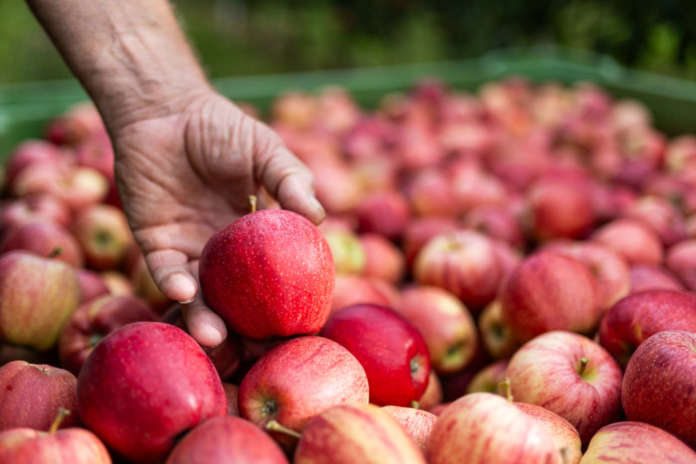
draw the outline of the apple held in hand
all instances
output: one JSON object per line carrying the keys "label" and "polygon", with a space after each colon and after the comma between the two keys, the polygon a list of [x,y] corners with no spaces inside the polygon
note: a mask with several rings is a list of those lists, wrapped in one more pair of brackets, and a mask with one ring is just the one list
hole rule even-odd
{"label": "apple held in hand", "polygon": [[[238,396],[241,416],[261,427],[266,427],[271,431],[276,424],[299,433],[312,417],[335,405],[357,402],[367,403],[369,399],[368,379],[363,368],[355,357],[338,343],[322,337],[308,336],[294,339],[280,345],[265,354],[251,369],[242,380]],[[286,443],[289,442],[278,433],[277,438]]]}
{"label": "apple held in hand", "polygon": [[13,251],[0,256],[0,338],[11,343],[30,346],[39,350],[44,350],[53,346],[63,325],[80,302],[80,290],[77,276],[74,269],[62,262],[38,257],[22,251]]}
{"label": "apple held in hand", "polygon": [[511,275],[501,293],[502,307],[502,319],[506,326],[510,328],[514,337],[523,342],[543,333],[554,330],[564,330],[588,333],[596,327],[601,316],[597,282],[585,265],[578,261],[553,252],[543,251],[525,259]]}
{"label": "apple held in hand", "polygon": [[696,333],[696,295],[686,292],[667,290],[648,290],[643,292],[632,294],[616,303],[607,313],[600,324],[599,335],[601,344],[624,368],[628,363],[630,358],[637,347],[644,341],[655,333],[667,330],[684,330]]}
{"label": "apple held in hand", "polygon": [[185,436],[175,447],[167,459],[166,464],[219,464],[223,463],[246,464],[288,464],[287,459],[277,444],[265,433],[249,422],[236,417],[214,417],[200,424]]}
{"label": "apple held in hand", "polygon": [[385,406],[381,409],[386,412],[397,422],[402,426],[408,435],[421,450],[425,454],[427,451],[427,443],[434,424],[438,417],[427,411],[410,407],[392,406]]}
{"label": "apple held in hand", "polygon": [[64,416],[70,414],[70,411],[61,409],[58,416],[47,432],[26,428],[14,428],[0,433],[0,463],[35,463],[66,464],[111,464],[111,459],[107,450],[101,442],[94,434],[87,430],[79,428],[70,428],[57,430]]}
{"label": "apple held in hand", "polygon": [[674,436],[657,427],[641,422],[626,421],[610,424],[601,428],[592,438],[580,464],[651,464],[655,463],[688,464],[696,462],[696,452]]}
{"label": "apple held in hand", "polygon": [[386,412],[371,404],[351,404],[333,407],[314,418],[305,428],[294,456],[293,464],[425,464],[425,460],[418,447],[399,424]]}
{"label": "apple held in hand", "polygon": [[602,347],[585,337],[568,332],[555,331],[541,335],[523,345],[511,359],[507,369],[507,374],[511,387],[511,392],[515,400],[542,406],[568,420],[578,431],[584,444],[588,442],[596,430],[614,420],[619,415],[621,390],[621,370],[611,356]]}
{"label": "apple held in hand", "polygon": [[275,336],[285,336],[316,333],[321,329],[329,314],[334,283],[334,266],[330,249],[318,228],[298,214],[283,210],[264,210],[247,215],[213,235],[204,248],[200,261],[200,281],[204,299],[234,330],[242,335],[259,339]]}
{"label": "apple held in hand", "polygon": [[158,322],[137,322],[123,327],[110,334],[97,345],[83,366],[78,379],[78,406],[81,420],[112,448],[130,460],[140,462],[152,462],[165,457],[181,433],[214,416],[226,416],[227,402],[221,382],[215,368],[195,340],[179,328]]}
{"label": "apple held in hand", "polygon": [[[13,361],[0,367],[0,430],[5,430],[22,427],[40,430],[47,430],[54,420],[60,408],[71,410],[76,410],[77,404],[76,389],[77,383],[76,377],[66,370],[43,364],[32,364],[22,361]],[[71,414],[61,425],[70,426],[77,422],[75,415]]]}
{"label": "apple held in hand", "polygon": [[692,447],[696,446],[696,391],[694,387],[696,380],[696,333],[672,330],[657,333],[646,340],[640,345],[630,360],[626,369],[622,386],[621,399],[628,420],[645,422],[659,427],[676,436]]}
{"label": "apple held in hand", "polygon": [[321,335],[337,342],[353,354],[365,370],[369,382],[370,402],[379,405],[407,406],[418,400],[426,389],[430,372],[430,360],[426,343],[417,329],[391,309],[371,304],[359,304],[341,309],[333,313],[322,330]]}
{"label": "apple held in hand", "polygon": [[61,333],[58,343],[58,348],[61,365],[72,372],[77,374],[93,349],[104,337],[126,324],[142,321],[153,321],[157,318],[150,308],[140,299],[129,296],[118,296],[106,295],[93,300],[79,307],[71,316]]}

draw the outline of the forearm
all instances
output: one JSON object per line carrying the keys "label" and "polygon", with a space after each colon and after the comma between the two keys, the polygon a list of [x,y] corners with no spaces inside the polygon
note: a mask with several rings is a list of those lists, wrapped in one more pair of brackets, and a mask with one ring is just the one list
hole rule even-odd
{"label": "forearm", "polygon": [[167,0],[28,0],[29,5],[73,71],[97,105],[110,129],[121,127],[139,119],[164,115],[175,110],[197,94],[209,90],[206,80],[179,26]]}

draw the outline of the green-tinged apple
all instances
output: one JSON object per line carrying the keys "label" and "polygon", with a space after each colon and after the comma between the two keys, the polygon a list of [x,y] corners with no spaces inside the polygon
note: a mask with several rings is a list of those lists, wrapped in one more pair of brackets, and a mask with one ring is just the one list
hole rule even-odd
{"label": "green-tinged apple", "polygon": [[500,384],[506,379],[506,373],[508,364],[508,360],[500,360],[487,366],[478,372],[472,379],[467,388],[467,393],[485,392],[497,394],[503,394],[500,388]]}
{"label": "green-tinged apple", "polygon": [[337,274],[361,274],[365,268],[366,262],[366,253],[359,238],[352,231],[335,228],[321,230],[330,248],[335,268]]}
{"label": "green-tinged apple", "polygon": [[427,452],[427,443],[434,424],[438,417],[427,411],[408,407],[394,406],[385,406],[381,408],[401,425],[409,436],[418,446],[425,455]]}
{"label": "green-tinged apple", "polygon": [[644,341],[655,333],[667,330],[684,330],[696,333],[696,295],[687,292],[670,290],[648,290],[643,292],[632,294],[616,303],[603,318],[599,330],[599,339],[602,346],[610,352],[622,367],[626,366],[637,347]]}
{"label": "green-tinged apple", "polygon": [[[76,388],[77,382],[75,376],[66,370],[43,364],[31,364],[24,361],[14,361],[0,367],[0,430],[5,430],[22,427],[40,430],[47,430],[54,420],[60,408],[75,411],[77,406]],[[78,423],[74,413],[63,421],[61,425],[66,427]]]}
{"label": "green-tinged apple", "polygon": [[386,412],[371,404],[351,404],[333,407],[319,415],[307,424],[294,455],[293,464],[425,464],[424,456],[418,447],[401,426]]}
{"label": "green-tinged apple", "polygon": [[543,251],[527,257],[511,275],[502,291],[501,297],[502,307],[502,318],[506,326],[510,328],[514,337],[523,342],[527,341],[540,334],[554,330],[564,330],[583,333],[589,333],[596,327],[602,314],[599,302],[598,285],[587,266],[577,260],[549,251]]}
{"label": "green-tinged apple", "polygon": [[[314,336],[307,336],[294,339],[279,345],[261,357],[243,379],[240,386],[238,395],[240,415],[261,427],[274,431],[276,425],[298,432],[303,430],[308,421],[332,406],[354,402],[367,403],[369,399],[368,379],[363,368],[355,357],[346,349],[337,343],[326,338]],[[277,433],[273,436],[286,445],[292,445],[292,438],[282,433]]]}
{"label": "green-tinged apple", "polygon": [[0,336],[4,341],[15,344],[29,346],[39,350],[50,349],[56,341],[64,324],[78,305],[80,300],[80,288],[76,272],[73,268],[62,262],[50,259],[41,258],[23,251],[12,251],[0,256]]}
{"label": "green-tinged apple", "polygon": [[78,404],[80,420],[108,445],[127,459],[138,462],[157,462],[165,457],[181,434],[206,419],[227,414],[227,402],[220,379],[213,365],[197,342],[182,330],[171,325],[157,322],[136,322],[120,328],[98,343],[81,369],[78,379]]}
{"label": "green-tinged apple", "polygon": [[539,405],[565,418],[577,429],[584,444],[588,443],[595,431],[617,418],[620,410],[622,371],[608,352],[586,337],[568,332],[555,331],[538,336],[521,347],[510,360],[507,371],[513,397],[518,401]]}
{"label": "green-tinged apple", "polygon": [[4,463],[41,464],[47,463],[54,464],[111,464],[111,459],[107,450],[100,440],[90,431],[79,428],[69,428],[57,430],[64,416],[70,415],[70,411],[61,409],[60,413],[47,432],[28,428],[16,428],[0,432],[0,462]]}
{"label": "green-tinged apple", "polygon": [[621,394],[621,399],[627,420],[644,422],[657,426],[676,436],[692,447],[696,447],[696,378],[696,333],[677,330],[669,330],[654,334],[640,345],[631,358],[625,371]]}
{"label": "green-tinged apple", "polygon": [[84,252],[86,260],[90,267],[101,270],[114,268],[122,262],[133,239],[124,212],[114,207],[106,205],[95,205],[80,212],[75,219],[72,227],[76,237]]}
{"label": "green-tinged apple", "polygon": [[696,452],[677,438],[662,429],[645,423],[632,421],[626,421],[609,424],[600,429],[593,437],[580,463],[585,464],[655,464],[659,463],[680,464],[691,464],[696,462]]}
{"label": "green-tinged apple", "polygon": [[123,273],[116,271],[105,271],[100,274],[101,279],[106,286],[110,294],[116,296],[134,296],[134,289],[131,282]]}
{"label": "green-tinged apple", "polygon": [[455,296],[444,290],[437,287],[423,286],[414,286],[403,291],[398,303],[394,308],[397,312],[412,324],[422,335],[428,347],[432,366],[439,372],[446,373],[458,371],[467,365],[475,354],[477,342],[477,336],[475,324],[470,314],[466,308]]}
{"label": "green-tinged apple", "polygon": [[390,308],[369,304],[360,304],[343,308],[333,313],[322,330],[321,335],[339,343],[354,355],[365,370],[369,384],[370,402],[379,405],[408,406],[420,399],[426,389],[430,372],[430,360],[427,345],[418,330],[405,319]]}
{"label": "green-tinged apple", "polygon": [[393,243],[381,236],[376,234],[365,234],[359,237],[365,254],[365,265],[363,271],[363,275],[369,277],[386,281],[395,284],[399,282],[403,276],[405,267],[405,262],[404,257],[400,249],[396,247]]}
{"label": "green-tinged apple", "polygon": [[478,326],[480,331],[482,344],[485,348],[486,352],[496,359],[508,358],[518,349],[521,344],[513,334],[511,330],[503,320],[502,309],[502,304],[498,298],[487,305],[478,317]]}
{"label": "green-tinged apple", "polygon": [[224,463],[245,464],[289,464],[287,459],[277,444],[264,432],[249,422],[239,418],[238,417],[214,417],[200,424],[184,436],[184,438],[174,447],[165,464],[220,464]]}
{"label": "green-tinged apple", "polygon": [[135,297],[105,295],[92,300],[80,306],[72,315],[62,330],[58,343],[58,351],[62,366],[74,373],[78,374],[85,361],[96,345],[106,336],[117,329],[127,324],[142,321],[154,321],[156,316],[145,302]]}
{"label": "green-tinged apple", "polygon": [[293,212],[282,210],[263,210],[246,215],[212,236],[202,252],[199,269],[202,293],[206,302],[239,334],[252,338],[261,339],[273,336],[285,336],[317,333],[329,316],[334,285],[334,267],[331,251],[320,230],[305,218]]}

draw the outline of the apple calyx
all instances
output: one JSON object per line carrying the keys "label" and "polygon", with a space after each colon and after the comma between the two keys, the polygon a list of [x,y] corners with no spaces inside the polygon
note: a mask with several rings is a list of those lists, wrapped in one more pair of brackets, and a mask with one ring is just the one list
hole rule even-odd
{"label": "apple calyx", "polygon": [[104,337],[103,335],[99,334],[94,334],[90,336],[89,341],[89,346],[90,348],[94,348]]}
{"label": "apple calyx", "polygon": [[510,380],[507,378],[498,384],[498,388],[501,393],[508,401],[513,402],[514,400],[511,391],[511,387]]}
{"label": "apple calyx", "polygon": [[284,426],[278,422],[274,419],[268,422],[265,427],[268,431],[277,432],[299,439],[301,438],[301,434],[291,429]]}
{"label": "apple calyx", "polygon": [[585,372],[587,366],[589,362],[589,360],[587,357],[583,357],[579,359],[579,366],[577,370],[579,376],[582,377]]}
{"label": "apple calyx", "polygon": [[414,400],[413,402],[412,400],[410,404],[413,409],[418,409],[420,408],[420,404],[419,402]]}
{"label": "apple calyx", "polygon": [[274,417],[278,410],[278,405],[274,399],[270,398],[263,402],[261,409],[261,413],[263,417]]}
{"label": "apple calyx", "polygon": [[254,214],[257,210],[257,197],[254,195],[249,195],[250,212]]}
{"label": "apple calyx", "polygon": [[71,414],[70,410],[60,407],[58,409],[57,415],[50,427],[48,431],[49,434],[54,434],[57,430],[62,422],[67,416]]}
{"label": "apple calyx", "polygon": [[63,251],[61,247],[56,247],[56,248],[51,251],[51,253],[47,256],[50,258],[55,258],[60,255]]}

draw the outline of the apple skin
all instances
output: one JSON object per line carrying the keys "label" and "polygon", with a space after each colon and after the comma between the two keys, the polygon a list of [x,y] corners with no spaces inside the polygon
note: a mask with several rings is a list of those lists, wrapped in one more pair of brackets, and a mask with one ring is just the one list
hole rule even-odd
{"label": "apple skin", "polygon": [[430,436],[427,455],[429,464],[451,464],[465,462],[469,463],[504,464],[510,463],[513,455],[516,463],[529,463],[562,464],[563,460],[551,436],[530,416],[518,408],[516,404],[499,396],[488,393],[473,393],[462,397],[445,408],[438,417]]}
{"label": "apple skin", "polygon": [[196,341],[179,328],[159,322],[136,322],[120,328],[103,339],[94,349],[81,369],[78,379],[78,408],[81,421],[108,445],[128,459],[137,462],[152,462],[164,458],[173,446],[178,435],[207,419],[216,416],[226,416],[227,402],[220,379],[214,367]]}
{"label": "apple skin", "polygon": [[586,333],[590,332],[598,325],[601,315],[599,300],[598,284],[586,266],[578,261],[553,252],[543,251],[526,258],[509,277],[505,286],[501,293],[502,319],[506,326],[510,328],[514,337],[523,342],[527,341],[540,334],[553,330],[565,330]]}
{"label": "apple skin", "polygon": [[438,377],[435,371],[431,370],[427,386],[425,391],[418,402],[421,409],[425,410],[429,410],[442,402],[443,396],[442,386]]}
{"label": "apple skin", "polygon": [[582,457],[581,441],[578,433],[574,426],[565,419],[543,407],[532,404],[517,402],[514,404],[527,415],[537,419],[536,423],[550,435],[561,455],[563,464],[578,464]]}
{"label": "apple skin", "polygon": [[696,462],[696,452],[674,436],[661,429],[645,423],[630,421],[624,421],[610,424],[603,427],[594,435],[580,463],[585,464],[651,464],[655,463],[688,464]]}
{"label": "apple skin", "polygon": [[19,174],[27,167],[33,164],[56,162],[61,156],[61,149],[50,143],[42,140],[26,140],[20,144],[13,150],[5,164],[5,180],[7,185],[11,185]]}
{"label": "apple skin", "polygon": [[417,172],[413,178],[409,181],[406,192],[411,209],[417,216],[434,216],[453,217],[459,212],[457,203],[452,200],[453,192],[448,178],[444,170],[432,169],[422,171]]}
{"label": "apple skin", "polygon": [[631,358],[626,369],[623,381],[621,400],[628,420],[644,422],[657,426],[676,436],[692,447],[696,447],[696,391],[693,387],[696,373],[696,334],[684,331],[670,330],[657,333],[643,342]]}
{"label": "apple skin", "polygon": [[[621,382],[622,372],[618,365],[606,350],[586,337],[568,332],[554,331],[539,336],[523,345],[510,360],[507,370],[507,376],[510,382],[512,394],[515,400],[542,406],[566,419],[577,429],[584,444],[588,443],[594,432],[617,417],[620,410]],[[585,358],[589,361],[581,374],[581,358]]]}
{"label": "apple skin", "polygon": [[335,268],[337,274],[360,274],[364,271],[366,264],[366,252],[359,238],[351,231],[332,228],[323,230],[323,235],[330,248]]}
{"label": "apple skin", "polygon": [[398,283],[401,279],[404,273],[405,265],[405,260],[401,251],[392,243],[381,236],[376,234],[365,234],[359,237],[365,254],[365,265],[363,271],[363,275],[369,277],[379,279],[394,284]]}
{"label": "apple skin", "polygon": [[413,402],[419,400],[426,389],[430,372],[430,360],[427,346],[422,336],[415,327],[392,309],[372,304],[358,304],[343,308],[333,313],[322,330],[321,335],[339,343],[355,356],[365,370],[369,382],[370,402],[377,405],[409,406]]}
{"label": "apple skin", "polygon": [[464,223],[467,228],[475,230],[490,237],[504,242],[514,247],[522,247],[524,244],[524,235],[520,223],[509,207],[503,206],[484,206],[486,205],[470,210],[466,216]]}
{"label": "apple skin", "polygon": [[670,290],[685,290],[685,288],[671,272],[664,268],[659,266],[635,265],[630,269],[631,287],[631,293],[635,293],[647,290],[655,290],[659,289]]}
{"label": "apple skin", "polygon": [[22,251],[12,251],[0,256],[0,337],[6,342],[33,347],[38,350],[45,350],[51,348],[58,338],[61,328],[78,305],[80,298],[80,291],[78,279],[74,269],[62,262],[38,257]]}
{"label": "apple skin", "polygon": [[263,210],[244,216],[211,237],[202,253],[199,267],[201,287],[205,301],[239,334],[258,339],[274,336],[285,336],[316,333],[321,329],[330,312],[335,272],[330,248],[317,227],[298,214],[283,210]]}
{"label": "apple skin", "polygon": [[636,201],[626,213],[625,217],[631,218],[642,222],[656,232],[661,239],[663,244],[668,247],[687,238],[686,225],[682,213],[667,199],[655,196],[648,195],[640,198]]}
{"label": "apple skin", "polygon": [[225,462],[240,464],[289,464],[287,459],[280,448],[268,435],[252,424],[240,418],[229,417],[214,417],[198,425],[190,432],[176,445],[167,459],[166,464],[217,464]]}
{"label": "apple skin", "polygon": [[130,245],[133,241],[132,235],[125,216],[123,212],[116,208],[108,205],[96,205],[79,212],[73,224],[73,228],[76,238],[84,250],[87,263],[94,269],[103,270],[114,268],[122,262]]}
{"label": "apple skin", "polygon": [[100,274],[101,279],[108,289],[109,293],[116,296],[134,296],[134,289],[130,280],[123,274],[117,271],[105,271]]}
{"label": "apple skin", "polygon": [[678,243],[669,249],[666,259],[666,267],[670,270],[679,278],[690,291],[696,291],[696,239],[691,239]]}
{"label": "apple skin", "polygon": [[467,388],[467,393],[486,392],[496,394],[501,394],[499,386],[506,378],[506,373],[508,364],[508,360],[500,360],[487,366],[478,372],[471,380]]}
{"label": "apple skin", "polygon": [[391,284],[382,280],[358,276],[341,275],[337,275],[335,281],[335,289],[332,296],[331,312],[334,312],[345,307],[363,303],[368,303],[391,307],[395,307],[398,303],[400,296],[398,290]]}
{"label": "apple skin", "polygon": [[105,295],[84,304],[77,308],[63,328],[58,343],[58,348],[61,365],[72,372],[77,374],[93,349],[104,337],[127,324],[142,321],[156,321],[156,316],[145,302],[135,297]]}
{"label": "apple skin", "polygon": [[499,284],[503,278],[503,269],[497,257],[492,241],[484,235],[472,231],[462,230],[434,237],[420,251],[414,264],[414,277],[417,282],[424,285],[433,285],[446,289],[457,297],[473,312],[477,312],[495,298]]}
{"label": "apple skin", "polygon": [[[14,361],[0,367],[0,431],[22,427],[45,431],[50,427],[61,407],[71,411],[76,411],[77,407],[76,387],[77,383],[75,376],[66,370],[43,364],[31,364],[24,361]],[[61,423],[61,427],[67,427],[77,423],[76,414],[71,414]]]}
{"label": "apple skin", "polygon": [[0,211],[0,229],[4,231],[17,227],[30,222],[43,221],[52,222],[64,227],[68,227],[72,219],[71,213],[68,207],[61,201],[53,196],[45,194],[37,194],[14,200],[3,205]]}
{"label": "apple skin", "polygon": [[83,269],[78,269],[77,273],[80,289],[81,298],[80,303],[85,303],[97,297],[109,294],[109,289],[99,275],[95,272]]}
{"label": "apple skin", "polygon": [[696,333],[696,295],[687,292],[668,290],[648,290],[643,292],[632,294],[616,303],[607,313],[600,324],[599,335],[600,344],[613,355],[622,367],[626,367],[632,354],[638,346],[655,333],[667,330],[683,330]]}
{"label": "apple skin", "polygon": [[410,217],[408,204],[402,195],[395,191],[391,192],[376,192],[364,198],[356,210],[356,214],[358,222],[358,231],[361,233],[375,233],[383,236],[389,239],[396,239],[401,236],[408,222]]}
{"label": "apple skin", "polygon": [[437,217],[425,217],[412,220],[406,227],[403,236],[403,248],[406,259],[407,266],[411,268],[419,252],[426,243],[436,236],[454,231],[459,228],[454,219]]}
{"label": "apple skin", "polygon": [[238,396],[239,386],[232,384],[223,382],[223,387],[227,400],[227,416],[239,416],[239,411]]}
{"label": "apple skin", "polygon": [[475,323],[468,311],[455,296],[446,291],[436,287],[422,286],[414,286],[403,291],[398,304],[393,308],[420,332],[428,347],[432,367],[439,372],[446,373],[456,372],[467,365],[475,354],[477,343],[477,335]]}
{"label": "apple skin", "polygon": [[624,257],[631,266],[638,264],[657,266],[662,262],[664,253],[661,241],[655,232],[641,222],[631,219],[617,219],[597,229],[592,236],[592,240],[606,246]]}
{"label": "apple skin", "polygon": [[334,407],[317,416],[306,426],[295,452],[293,464],[352,464],[356,463],[367,464],[425,464],[425,460],[420,450],[403,428],[386,412],[371,404],[348,404]]}
{"label": "apple skin", "polygon": [[48,433],[28,428],[15,428],[0,433],[0,462],[7,463],[40,464],[44,463],[59,464],[111,464],[111,459],[107,450],[100,440],[90,431],[79,428],[71,428],[58,430],[54,433]]}
{"label": "apple skin", "polygon": [[582,182],[570,182],[566,179],[542,179],[532,187],[528,195],[531,223],[534,236],[541,241],[560,238],[580,238],[590,231],[595,221],[594,211],[590,195]]}
{"label": "apple skin", "polygon": [[[346,403],[356,402],[367,403],[369,399],[368,377],[357,359],[346,349],[337,343],[326,338],[314,336],[305,336],[293,339],[278,346],[267,353],[257,361],[241,382],[238,397],[241,416],[261,427],[266,426],[269,421],[274,420],[286,427],[300,432],[312,418],[330,407]],[[288,437],[274,433],[276,438],[286,442]]]}
{"label": "apple skin", "polygon": [[483,346],[486,352],[496,359],[508,358],[518,349],[521,344],[513,334],[510,328],[503,319],[502,310],[502,303],[497,299],[490,303],[480,314],[478,318],[478,325],[480,332],[480,338]]}
{"label": "apple skin", "polygon": [[434,424],[438,417],[433,414],[424,410],[398,406],[383,406],[382,410],[386,412],[397,422],[401,425],[409,436],[425,455],[427,451],[427,443]]}
{"label": "apple skin", "polygon": [[79,245],[70,233],[59,225],[49,222],[31,222],[8,231],[0,247],[0,253],[5,253],[14,250],[24,250],[41,257],[56,259],[77,268],[82,267],[83,263],[83,256]]}

